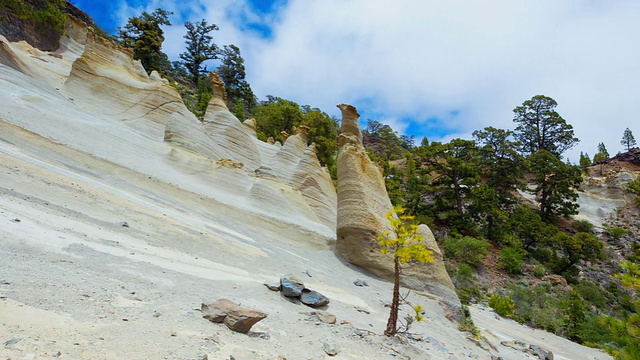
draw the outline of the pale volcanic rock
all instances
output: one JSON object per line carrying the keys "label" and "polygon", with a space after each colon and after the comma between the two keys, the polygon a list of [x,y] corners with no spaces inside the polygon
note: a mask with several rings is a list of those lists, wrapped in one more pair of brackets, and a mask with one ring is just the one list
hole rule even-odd
{"label": "pale volcanic rock", "polygon": [[233,154],[234,160],[242,162],[248,171],[253,171],[261,166],[261,158],[257,147],[255,143],[255,136],[251,133],[250,129],[243,125],[228,109],[225,102],[226,97],[224,87],[217,74],[211,71],[209,77],[213,94],[203,118],[203,123],[207,133],[215,142],[229,154]]}
{"label": "pale volcanic rock", "polygon": [[640,170],[634,170],[632,166],[628,166],[628,168],[620,168],[613,171],[605,171],[603,175],[599,170],[601,166],[597,164],[590,167],[591,176],[585,176],[581,185],[581,190],[578,194],[579,214],[574,216],[575,219],[589,221],[598,228],[602,228],[603,224],[607,215],[615,211],[615,209],[623,207],[633,201],[634,197],[632,193],[626,191],[628,184],[640,176]]}
{"label": "pale volcanic rock", "polygon": [[357,122],[358,114],[355,108],[349,105],[342,104],[338,106],[342,112],[342,130],[338,140],[339,146],[337,165],[338,199],[336,253],[344,258],[349,262],[372,271],[375,275],[388,278],[392,273],[392,266],[389,258],[380,253],[376,237],[389,229],[384,215],[392,209],[380,170],[369,158],[362,145],[362,137]]}
{"label": "pale volcanic rock", "polygon": [[224,152],[207,134],[201,122],[196,119],[179,116],[176,114],[172,114],[165,129],[165,134],[164,141],[173,145],[178,146],[209,158],[213,160],[219,160],[227,157]]}
{"label": "pale volcanic rock", "polygon": [[[385,216],[392,208],[380,170],[369,158],[362,144],[362,137],[357,122],[359,115],[353,106],[342,104],[337,106],[342,110],[342,129],[339,139],[338,169],[338,211],[336,253],[351,263],[366,269],[378,276],[388,279],[392,278],[394,272],[392,256],[382,254],[376,237],[390,230]],[[402,284],[415,290],[426,291],[440,297],[450,306],[457,308],[460,304],[452,283],[445,269],[441,254],[433,235],[426,225],[420,225],[420,233],[425,238],[426,246],[433,251],[434,262],[428,264],[407,266],[403,268]]]}
{"label": "pale volcanic rock", "polygon": [[[63,93],[67,96],[73,98],[76,105],[88,111],[96,112],[114,119],[128,122],[139,130],[154,136],[163,137],[164,127],[172,113],[177,112],[185,117],[194,117],[186,108],[176,90],[158,77],[150,78],[139,61],[133,60],[131,50],[122,48],[109,41],[98,36],[88,31],[83,54],[74,61],[69,75],[64,84]],[[101,102],[91,101],[82,101],[100,96]]]}

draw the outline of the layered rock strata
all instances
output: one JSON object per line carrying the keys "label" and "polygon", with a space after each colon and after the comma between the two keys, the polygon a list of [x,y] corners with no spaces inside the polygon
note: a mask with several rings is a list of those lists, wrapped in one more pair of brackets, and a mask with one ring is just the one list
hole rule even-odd
{"label": "layered rock strata", "polygon": [[[362,137],[357,120],[359,115],[353,106],[342,104],[338,106],[342,112],[342,122],[341,133],[338,140],[339,150],[337,164],[338,198],[337,238],[335,252],[349,262],[368,270],[379,277],[391,279],[394,273],[392,256],[381,254],[377,240],[377,236],[391,230],[385,217],[392,208],[379,167],[370,160],[362,144]],[[425,244],[432,250],[435,261],[430,264],[406,266],[401,279],[403,285],[416,290],[429,292],[440,297],[451,306],[458,307],[460,303],[453,286],[442,261],[442,255],[429,228],[425,225],[420,225],[420,233],[425,239]]]}

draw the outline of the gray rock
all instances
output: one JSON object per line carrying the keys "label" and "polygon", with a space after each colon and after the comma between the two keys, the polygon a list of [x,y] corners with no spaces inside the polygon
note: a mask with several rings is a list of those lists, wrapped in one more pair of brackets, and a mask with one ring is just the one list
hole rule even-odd
{"label": "gray rock", "polygon": [[338,354],[340,352],[339,351],[333,343],[326,341],[324,341],[322,346],[325,353],[330,356],[334,356]]}
{"label": "gray rock", "polygon": [[528,352],[529,352],[535,356],[542,360],[553,360],[554,356],[552,352],[541,347],[537,345],[529,345],[529,347]]}
{"label": "gray rock", "polygon": [[443,346],[439,341],[434,338],[430,336],[425,339],[430,343],[435,344],[438,348],[438,350],[444,352],[444,353],[448,353],[449,352],[448,349]]}
{"label": "gray rock", "polygon": [[300,301],[304,304],[311,307],[321,307],[326,305],[330,303],[329,299],[323,295],[315,291],[307,289],[304,289],[300,297]]}
{"label": "gray rock", "polygon": [[269,290],[276,291],[276,292],[281,290],[281,287],[279,283],[273,282],[266,282],[262,284],[267,287]]}
{"label": "gray rock", "polygon": [[128,223],[125,221],[123,222],[122,222],[119,224],[123,227],[129,228],[130,227]]}
{"label": "gray rock", "polygon": [[5,342],[4,345],[7,346],[7,347],[15,344],[22,340],[21,338],[14,338],[16,339],[12,339]]}
{"label": "gray rock", "polygon": [[367,282],[363,280],[359,279],[357,279],[353,282],[354,284],[355,285],[361,287],[365,286],[369,286]]}
{"label": "gray rock", "polygon": [[287,297],[300,297],[304,288],[304,284],[298,279],[291,274],[286,275],[282,276],[280,282],[282,294]]}

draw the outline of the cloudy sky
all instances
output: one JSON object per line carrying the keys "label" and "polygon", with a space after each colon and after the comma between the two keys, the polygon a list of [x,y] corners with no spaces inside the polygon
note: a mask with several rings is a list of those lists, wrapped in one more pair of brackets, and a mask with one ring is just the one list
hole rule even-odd
{"label": "cloudy sky", "polygon": [[213,34],[217,45],[234,44],[240,47],[247,69],[247,78],[258,98],[274,95],[319,108],[331,115],[340,116],[335,104],[348,103],[357,107],[363,121],[374,119],[390,125],[401,134],[415,135],[418,141],[425,136],[431,141],[447,141],[455,137],[470,138],[473,131],[487,126],[514,129],[512,109],[533,96],[541,94],[554,98],[558,103],[557,111],[573,126],[580,143],[566,155],[575,163],[581,150],[594,156],[598,142],[603,142],[612,155],[624,149],[619,143],[624,129],[629,127],[640,142],[640,1],[634,0],[485,0],[262,0],[115,0],[111,1],[75,0],[75,4],[94,18],[109,33],[129,18],[160,7],[173,13],[163,49],[175,61],[184,49],[184,22],[205,19],[221,28]]}

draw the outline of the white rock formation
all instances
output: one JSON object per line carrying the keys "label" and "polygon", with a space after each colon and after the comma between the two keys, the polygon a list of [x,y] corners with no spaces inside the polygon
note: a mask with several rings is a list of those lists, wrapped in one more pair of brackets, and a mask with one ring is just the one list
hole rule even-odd
{"label": "white rock formation", "polygon": [[[78,22],[72,22],[68,37],[63,37],[60,49],[54,53],[41,52],[25,43],[10,43],[0,36],[0,64],[4,64],[0,71],[3,88],[0,100],[3,104],[1,116],[14,124],[103,159],[253,213],[315,233],[323,244],[331,243],[335,237],[336,196],[328,171],[320,166],[314,152],[308,149],[304,135],[292,136],[281,148],[258,141],[251,126],[244,125],[228,111],[224,102],[224,90],[216,75],[212,79],[216,93],[209,104],[203,123],[187,110],[176,90],[157,75],[148,76],[139,61],[134,61],[130,50],[124,49],[98,36]],[[268,169],[269,176],[264,177],[255,171],[260,168]],[[18,117],[11,116],[19,112],[25,114]],[[188,177],[195,181],[180,181]],[[197,163],[196,172],[190,167]]]}
{"label": "white rock formation", "polygon": [[[338,212],[337,237],[335,251],[349,262],[366,269],[383,278],[390,279],[394,272],[393,262],[391,256],[381,254],[376,237],[391,230],[385,217],[392,207],[380,169],[369,158],[362,144],[362,137],[357,121],[359,116],[354,106],[342,104],[338,106],[342,112],[342,126],[339,138],[339,150],[337,166],[338,184]],[[442,255],[429,228],[423,224],[419,228],[427,246],[433,251],[434,262],[428,264],[405,266],[401,280],[403,285],[416,290],[426,291],[441,298],[454,309],[460,306],[460,302],[442,261]]]}

